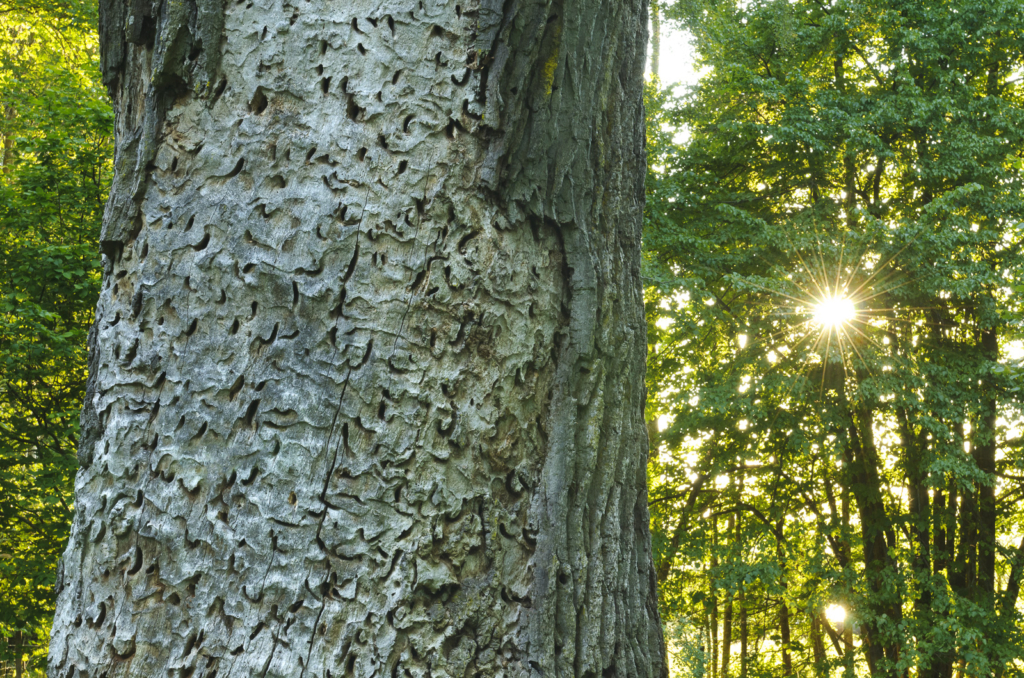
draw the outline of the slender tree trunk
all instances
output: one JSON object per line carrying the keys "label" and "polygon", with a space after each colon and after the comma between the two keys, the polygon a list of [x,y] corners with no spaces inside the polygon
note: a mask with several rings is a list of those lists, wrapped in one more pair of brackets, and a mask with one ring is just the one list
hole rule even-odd
{"label": "slender tree trunk", "polygon": [[[933,645],[922,638],[932,636],[936,621],[932,609],[932,569],[931,546],[932,509],[925,452],[926,448],[915,432],[909,413],[905,408],[897,408],[897,416],[900,426],[901,446],[907,463],[910,527],[913,538],[911,564],[917,583],[918,593],[914,601],[914,616],[923,631],[919,636],[917,649],[920,657],[918,661],[919,672],[925,673],[934,655]],[[892,344],[896,350],[895,336]]]}
{"label": "slender tree trunk", "polygon": [[723,615],[723,635],[721,665],[721,678],[729,678],[729,668],[731,655],[733,611],[733,596],[730,591],[726,596]]}
{"label": "slender tree trunk", "polygon": [[2,135],[2,158],[0,158],[0,162],[2,162],[2,172],[5,178],[9,178],[13,172],[14,150],[14,137],[11,129],[16,116],[16,111],[13,105],[5,104],[3,110],[5,121],[5,130]]}
{"label": "slender tree trunk", "polygon": [[779,619],[784,676],[793,676],[793,666],[791,652],[791,640],[790,613],[785,596],[788,589],[788,582],[785,547],[783,541],[785,525],[785,518],[781,518],[776,522],[777,544],[777,553],[780,569],[783,574],[782,582],[783,596],[780,600]]}
{"label": "slender tree trunk", "polygon": [[[722,678],[729,678],[729,669],[731,654],[731,648],[733,640],[733,615],[734,609],[733,598],[733,594],[730,590],[726,596],[725,605],[723,615],[723,640],[721,666],[722,666],[721,674]],[[726,533],[731,539],[735,539],[736,519],[736,514],[734,513],[729,516]],[[729,546],[731,548],[735,547],[735,543]]]}
{"label": "slender tree trunk", "polygon": [[718,674],[719,641],[718,626],[718,609],[717,592],[712,589],[712,596],[710,618],[710,636],[711,656],[710,667],[711,678],[715,678]]}
{"label": "slender tree trunk", "polygon": [[651,72],[655,79],[660,78],[660,58],[661,36],[661,9],[660,4],[661,0],[650,0],[651,47],[651,59],[650,66]]}
{"label": "slender tree trunk", "polygon": [[793,676],[793,665],[791,651],[791,639],[790,614],[788,606],[783,599],[780,604],[779,615],[779,621],[782,646],[783,676]]}
{"label": "slender tree trunk", "polygon": [[902,619],[898,596],[891,590],[886,571],[892,565],[888,549],[895,543],[894,533],[883,503],[872,429],[873,416],[870,408],[858,407],[849,432],[852,454],[848,461],[851,466],[851,489],[857,502],[864,552],[863,559],[869,594],[868,608],[871,616],[865,625],[865,655],[872,676],[895,676],[894,671],[883,669],[883,659],[895,662],[898,647],[892,638],[883,636],[882,630],[876,620],[885,615],[898,624]]}
{"label": "slender tree trunk", "polygon": [[948,481],[947,491],[946,510],[943,517],[944,521],[945,547],[944,564],[948,579],[951,585],[955,585],[956,571],[955,566],[957,530],[959,524],[960,494],[957,481],[951,477]]}
{"label": "slender tree trunk", "polygon": [[25,650],[25,640],[23,632],[18,632],[14,633],[13,641],[15,674],[15,678],[22,678],[25,670],[24,654]]}
{"label": "slender tree trunk", "polygon": [[[719,640],[718,615],[718,591],[716,581],[712,573],[710,585],[711,607],[711,677],[716,678],[718,674]],[[712,516],[712,545],[711,572],[716,572],[719,565],[717,553],[718,541],[718,516]]]}
{"label": "slender tree trunk", "polygon": [[852,623],[845,623],[842,637],[843,643],[843,653],[844,665],[848,675],[852,676],[854,671],[855,658],[854,654],[853,633]]}
{"label": "slender tree trunk", "polygon": [[704,624],[704,633],[702,634],[700,675],[705,676],[714,676],[716,658],[712,651],[712,640],[710,611],[710,607],[705,607]]}
{"label": "slender tree trunk", "polygon": [[[977,491],[970,489],[966,489],[960,492],[960,501],[957,514],[956,546],[949,576],[950,585],[955,592],[963,596],[969,596],[975,584],[976,564],[977,529]],[[957,442],[962,444],[966,439],[964,422],[957,422],[954,427]]]}
{"label": "slender tree trunk", "polygon": [[[841,493],[841,518],[842,540],[841,546],[845,563],[852,565],[851,499],[851,471],[849,460],[844,465],[843,482]],[[844,675],[853,676],[855,659],[854,655],[852,627],[845,625],[842,648],[836,648],[843,661]],[[843,604],[848,613],[851,609],[850,601],[848,596],[844,596]]]}
{"label": "slender tree trunk", "polygon": [[819,614],[811,615],[811,625],[810,632],[814,666],[814,674],[816,678],[823,678],[827,675],[826,662],[826,656],[821,619]]}
{"label": "slender tree trunk", "polygon": [[656,451],[660,443],[660,434],[658,427],[657,419],[653,417],[645,420],[645,425],[647,433],[649,448],[652,453]]}
{"label": "slender tree trunk", "polygon": [[[995,601],[996,519],[995,476],[997,403],[995,393],[995,385],[987,384],[989,390],[982,394],[978,426],[972,433],[973,440],[972,453],[978,468],[989,480],[978,485],[977,561],[977,603],[994,612]],[[996,329],[988,329],[982,332],[980,351],[985,359],[994,363],[998,361],[999,356],[998,335]]]}
{"label": "slender tree trunk", "polygon": [[933,501],[932,524],[934,545],[933,574],[938,575],[946,569],[948,561],[947,553],[946,522],[946,513],[948,509],[946,501],[946,495],[943,485],[939,484],[934,491]]}
{"label": "slender tree trunk", "polygon": [[673,531],[670,539],[664,550],[663,556],[656,568],[657,582],[662,585],[667,581],[673,564],[689,528],[689,518],[693,514],[698,496],[706,482],[711,477],[711,473],[703,473],[698,476],[690,490],[687,500],[679,514],[679,521]]}
{"label": "slender tree trunk", "polygon": [[[748,648],[749,635],[747,601],[745,586],[741,583],[738,594],[738,599],[740,622],[740,678],[746,678],[747,674]],[[743,543],[742,539],[743,521],[742,515],[737,514],[736,519],[735,533],[734,538],[737,546]],[[741,476],[738,488],[739,492],[738,497],[743,498],[744,478]],[[743,555],[741,551],[739,560],[742,564]]]}
{"label": "slender tree trunk", "polygon": [[[933,568],[936,574],[945,573],[951,585],[955,582],[954,551],[956,533],[957,499],[958,493],[956,480],[948,479],[945,491],[940,488],[935,493],[933,505],[933,523],[935,535],[935,550]],[[927,658],[920,670],[921,678],[951,678],[955,656],[953,649],[946,647],[933,652],[931,657]]]}
{"label": "slender tree trunk", "polygon": [[1008,619],[1012,617],[1018,601],[1020,590],[1022,577],[1024,577],[1024,538],[1022,538],[1016,550],[1014,551],[1009,563],[1011,568],[1006,588],[1002,596],[1000,603],[1000,615],[1004,616]]}
{"label": "slender tree trunk", "polygon": [[911,530],[914,538],[912,562],[915,574],[919,581],[920,592],[914,603],[915,613],[919,619],[929,613],[931,602],[931,591],[928,583],[931,573],[931,541],[930,537],[931,515],[931,506],[927,480],[926,463],[922,448],[919,444],[907,411],[903,408],[898,408],[897,415],[900,423],[901,445],[907,460]]}
{"label": "slender tree trunk", "polygon": [[[1012,628],[1013,620],[1020,591],[1021,579],[1024,574],[1024,539],[1023,537],[1009,560],[1010,571],[1006,588],[999,600],[999,616],[1004,628]],[[998,668],[995,674],[997,678],[1001,678],[1005,674],[1006,666]]]}
{"label": "slender tree trunk", "polygon": [[666,672],[648,530],[643,387],[645,336],[639,265],[644,172],[642,86],[647,14],[642,0],[397,0],[393,2],[103,0],[101,18],[104,76],[113,93],[117,119],[116,175],[101,237],[106,271],[93,338],[72,537],[63,564],[49,663],[53,678],[138,676],[665,676]]}
{"label": "slender tree trunk", "polygon": [[746,678],[747,674],[749,634],[749,626],[746,591],[742,586],[738,595],[738,599],[740,619],[740,674],[741,678]]}
{"label": "slender tree trunk", "polygon": [[[874,412],[869,404],[862,402],[855,407],[848,403],[850,419],[847,435],[848,444],[844,450],[850,490],[856,500],[860,524],[867,593],[866,610],[869,614],[862,624],[864,653],[871,675],[889,678],[898,675],[893,667],[899,660],[899,640],[879,622],[884,619],[898,626],[902,621],[902,597],[893,585],[891,571],[893,564],[890,549],[896,546],[895,528],[887,513],[883,499],[880,475],[880,461],[874,438]],[[860,383],[868,376],[858,370],[855,375]],[[846,673],[852,673],[849,660]],[[852,639],[846,645],[848,649],[852,647]]]}

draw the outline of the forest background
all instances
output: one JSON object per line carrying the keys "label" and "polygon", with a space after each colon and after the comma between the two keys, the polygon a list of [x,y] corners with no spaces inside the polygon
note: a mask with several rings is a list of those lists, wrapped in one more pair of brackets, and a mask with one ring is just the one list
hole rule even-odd
{"label": "forest background", "polygon": [[[1024,566],[1021,307],[1024,224],[1024,9],[1018,0],[760,0],[660,0],[652,5],[652,77],[647,89],[648,159],[644,276],[649,331],[648,428],[651,435],[650,504],[662,608],[675,676],[1008,676],[1024,674],[1019,588]],[[56,570],[72,515],[78,420],[86,373],[86,340],[99,287],[98,233],[112,168],[112,115],[100,77],[93,0],[0,0],[0,505],[0,659],[25,659],[34,671],[43,668]],[[688,39],[701,75],[691,87],[665,87],[658,78],[660,57],[670,37]],[[846,317],[826,319],[819,308],[828,301]]]}

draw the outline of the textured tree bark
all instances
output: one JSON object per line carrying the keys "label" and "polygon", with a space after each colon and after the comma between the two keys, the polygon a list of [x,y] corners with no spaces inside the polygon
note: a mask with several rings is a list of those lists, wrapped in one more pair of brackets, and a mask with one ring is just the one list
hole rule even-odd
{"label": "textured tree bark", "polygon": [[106,274],[93,337],[90,384],[83,422],[75,524],[63,565],[49,663],[52,678],[114,676],[664,676],[666,672],[648,530],[643,384],[645,337],[639,269],[644,167],[642,89],[647,12],[644,0],[103,0],[101,16],[104,73],[117,109],[116,177],[102,236]]}

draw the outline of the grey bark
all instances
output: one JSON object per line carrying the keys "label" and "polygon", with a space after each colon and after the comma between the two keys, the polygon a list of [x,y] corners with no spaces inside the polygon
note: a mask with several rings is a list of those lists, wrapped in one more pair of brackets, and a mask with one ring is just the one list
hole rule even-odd
{"label": "grey bark", "polygon": [[52,678],[136,676],[623,676],[666,675],[648,528],[643,385],[645,338],[639,271],[644,168],[642,86],[647,11],[643,0],[130,0],[102,0],[103,69],[117,112],[116,176],[102,231],[105,277],[94,330],[72,536],[63,563],[48,666]]}

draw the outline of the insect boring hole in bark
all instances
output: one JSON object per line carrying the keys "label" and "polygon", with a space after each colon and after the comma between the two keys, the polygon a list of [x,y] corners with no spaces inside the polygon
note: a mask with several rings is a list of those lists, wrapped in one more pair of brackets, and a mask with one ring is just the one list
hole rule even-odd
{"label": "insect boring hole in bark", "polygon": [[462,124],[456,119],[450,119],[445,128],[445,134],[448,139],[456,139],[458,134],[466,132],[466,130]]}
{"label": "insect boring hole in bark", "polygon": [[210,233],[204,233],[203,238],[199,242],[192,246],[193,250],[198,252],[204,250],[209,244],[211,237]]}
{"label": "insect boring hole in bark", "polygon": [[262,87],[258,87],[255,92],[249,104],[249,110],[256,115],[260,115],[265,112],[269,105],[269,101],[267,95]]}
{"label": "insect boring hole in bark", "polygon": [[[245,383],[245,379],[244,375],[239,375],[229,389],[229,401],[232,401],[242,389]],[[236,473],[233,471],[229,485],[233,484]]]}
{"label": "insect boring hole in bark", "polygon": [[359,106],[356,102],[354,94],[350,93],[346,95],[346,116],[351,120],[357,122],[362,121],[365,113],[365,109]]}
{"label": "insect boring hole in bark", "polygon": [[252,428],[254,425],[257,412],[261,403],[260,397],[252,400],[248,406],[243,419],[244,424],[246,428]]}

